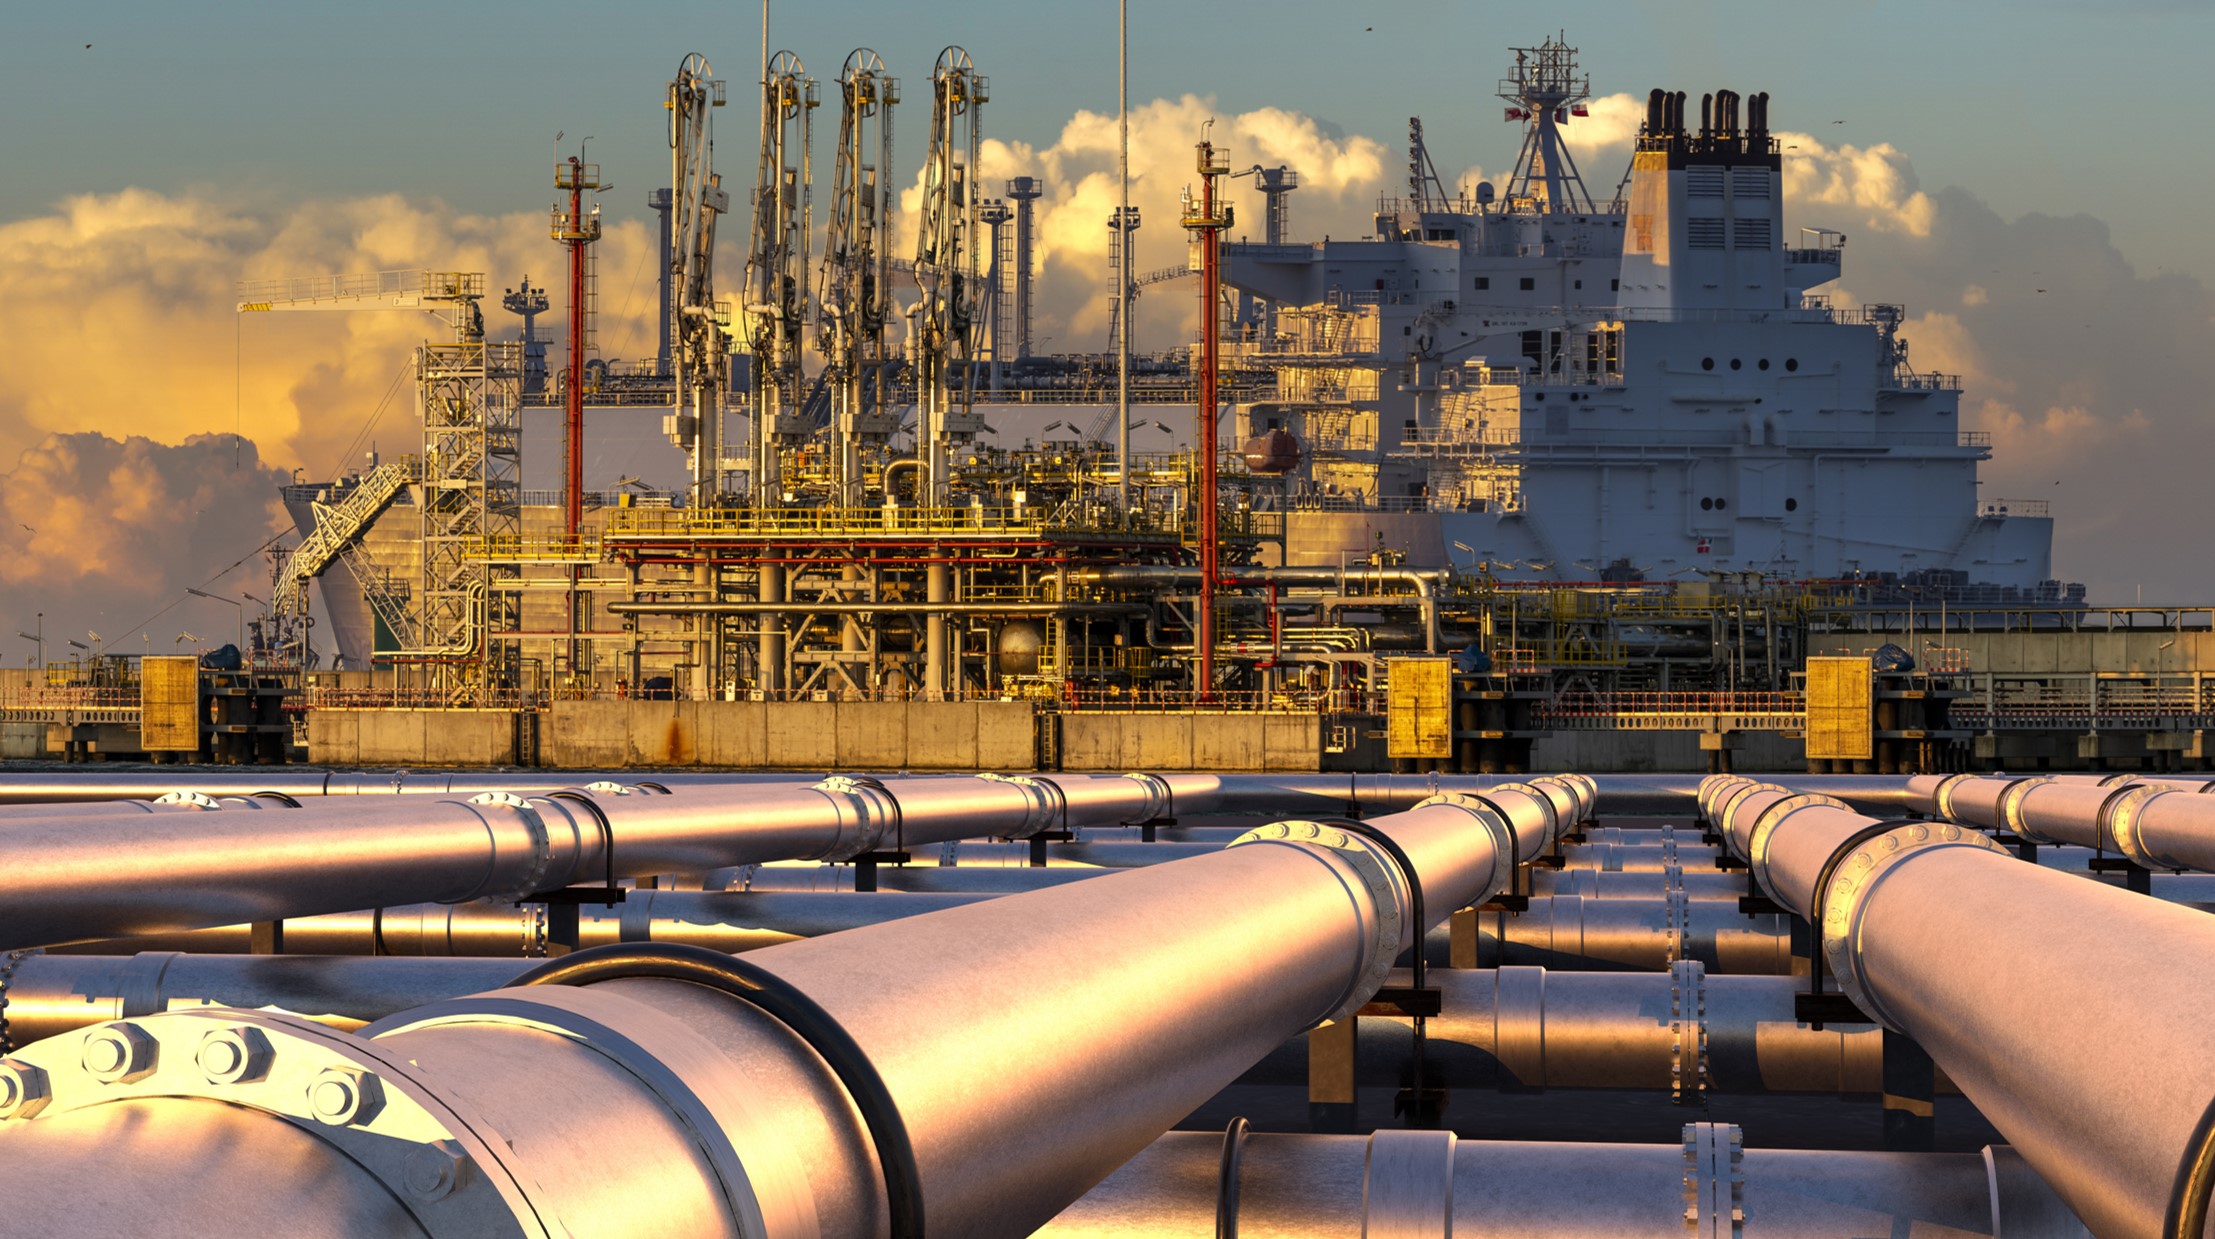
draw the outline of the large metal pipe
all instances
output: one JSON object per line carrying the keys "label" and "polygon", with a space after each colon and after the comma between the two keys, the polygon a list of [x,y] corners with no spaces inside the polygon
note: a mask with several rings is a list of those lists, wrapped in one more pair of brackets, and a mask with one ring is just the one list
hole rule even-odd
{"label": "large metal pipe", "polygon": [[1446,1132],[1380,1131],[1369,1137],[1255,1133],[1242,1139],[1236,1161],[1228,1161],[1221,1133],[1176,1132],[1162,1137],[1038,1231],[1039,1239],[1086,1239],[1143,1235],[1155,1239],[1207,1239],[1211,1236],[1547,1236],[1553,1239],[1648,1239],[1655,1236],[1764,1236],[1770,1239],[1856,1239],[1876,1235],[1963,1239],[1973,1235],[2067,1239],[2087,1233],[2006,1145],[1975,1153],[1916,1154],[1745,1148],[1737,1127],[1689,1124],[1679,1145],[1463,1141]]}
{"label": "large metal pipe", "polygon": [[371,907],[523,895],[601,878],[701,872],[756,860],[851,859],[886,846],[935,843],[986,834],[1020,837],[1084,820],[1123,821],[1163,799],[1161,782],[1148,776],[1119,780],[1119,795],[1092,788],[1081,815],[1049,778],[985,776],[888,782],[838,776],[810,786],[688,784],[672,794],[633,794],[619,788],[571,791],[538,798],[491,792],[465,800],[415,799],[320,803],[314,814],[172,814],[80,819],[0,829],[0,949],[308,916]]}
{"label": "large metal pipe", "polygon": [[1749,794],[1730,812],[1764,817],[1749,862],[1775,899],[1817,925],[1824,959],[1845,993],[1873,1020],[1914,1039],[2099,1235],[2120,1237],[2201,1234],[2215,1179],[2215,1048],[2206,1031],[2206,1011],[2215,1008],[2215,917],[2021,862],[1984,835],[1953,823],[1880,823],[1815,797],[1762,811]]}
{"label": "large metal pipe", "polygon": [[1718,899],[1589,899],[1573,895],[1533,896],[1522,913],[1480,912],[1472,915],[1476,957],[1468,962],[1480,967],[1527,965],[1559,970],[1665,970],[1678,960],[1697,960],[1711,973],[1788,975],[1796,970],[1788,918],[1776,913],[1741,914],[1735,902]]}
{"label": "large metal pipe", "polygon": [[2056,779],[1958,776],[1911,788],[1919,809],[1934,815],[1979,826],[2005,829],[2037,842],[2069,844],[2116,852],[2146,868],[2215,872],[2215,798],[2203,793],[2213,784],[2200,780],[2107,780],[2097,783]]}
{"label": "large metal pipe", "polygon": [[304,1201],[285,1231],[342,1236],[397,1233],[387,1216],[356,1217],[354,1192],[373,1182],[482,1233],[652,1234],[856,1237],[886,1233],[991,1236],[1029,1234],[1289,1036],[1364,1006],[1428,923],[1501,890],[1507,871],[1506,825],[1483,806],[1442,800],[1368,824],[1385,841],[1317,824],[1275,824],[1217,853],[754,952],[750,969],[715,955],[572,956],[568,984],[510,988],[408,1011],[348,1036],[293,1017],[257,1012],[171,1012],[48,1038],[8,1061],[0,1137],[0,1196],[21,1197],[83,1170],[100,1141],[143,1125],[210,1156],[148,1158],[105,1177],[91,1224],[63,1212],[41,1214],[42,1234],[83,1235],[135,1210],[216,1217],[225,1199],[256,1191],[273,1155],[298,1179],[341,1182],[328,1213]]}

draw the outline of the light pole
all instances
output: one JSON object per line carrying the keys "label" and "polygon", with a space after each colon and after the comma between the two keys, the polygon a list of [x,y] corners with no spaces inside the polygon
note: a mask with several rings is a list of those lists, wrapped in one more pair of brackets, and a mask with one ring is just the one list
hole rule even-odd
{"label": "light pole", "polygon": [[37,614],[36,632],[31,634],[19,633],[19,637],[34,642],[37,650],[37,667],[42,673],[44,668],[43,637],[43,612]]}
{"label": "light pole", "polygon": [[[270,605],[267,601],[245,591],[241,591],[241,597],[247,601],[251,601],[262,607],[265,616],[268,612]],[[242,645],[242,657],[248,653]],[[266,637],[266,628],[262,634]],[[251,662],[250,657],[246,661]]]}
{"label": "light pole", "polygon": [[238,609],[237,622],[237,644],[234,648],[238,649],[243,656],[244,645],[243,624],[243,602],[195,588],[188,587],[186,592],[190,595],[204,599],[219,601],[233,606]]}

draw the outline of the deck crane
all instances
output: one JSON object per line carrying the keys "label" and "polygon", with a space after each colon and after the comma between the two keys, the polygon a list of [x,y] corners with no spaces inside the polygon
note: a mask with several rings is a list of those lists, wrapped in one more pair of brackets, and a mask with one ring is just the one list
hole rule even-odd
{"label": "deck crane", "polygon": [[[342,559],[355,574],[373,610],[401,648],[390,653],[432,663],[441,687],[461,695],[477,684],[495,659],[485,633],[506,627],[508,602],[495,590],[477,548],[518,532],[522,345],[486,342],[481,304],[487,282],[481,273],[404,270],[242,283],[238,312],[412,310],[430,313],[452,329],[452,341],[420,345],[414,360],[423,433],[422,454],[379,465],[336,502],[316,504],[317,522],[281,570],[270,612],[279,625],[305,611],[307,583]],[[423,555],[413,598],[361,549],[360,538],[401,493],[416,494]],[[514,670],[490,667],[494,680]]]}
{"label": "deck crane", "polygon": [[800,415],[804,396],[802,367],[808,288],[808,250],[812,227],[811,115],[819,103],[817,84],[794,54],[783,50],[768,63],[763,80],[762,128],[747,275],[746,325],[751,358],[750,490],[755,507],[773,507],[782,504],[781,448],[804,437],[810,429]]}
{"label": "deck crane", "polygon": [[699,53],[687,54],[668,87],[669,139],[672,155],[672,212],[669,272],[674,408],[665,425],[672,442],[686,453],[692,469],[692,504],[712,507],[722,491],[724,394],[729,372],[724,320],[716,305],[713,281],[713,254],[716,217],[728,210],[729,200],[712,165],[711,108],[726,104],[725,84]]}
{"label": "deck crane", "polygon": [[944,506],[950,497],[950,451],[953,445],[974,441],[984,422],[972,409],[973,379],[970,364],[973,349],[977,263],[972,240],[973,176],[978,160],[980,107],[988,98],[988,80],[975,72],[969,53],[955,45],[943,50],[934,66],[930,146],[925,168],[915,267],[919,293],[911,342],[921,414],[917,447],[924,464],[923,502],[927,506]]}
{"label": "deck crane", "polygon": [[884,333],[890,305],[893,262],[889,248],[892,207],[892,108],[898,101],[898,84],[872,49],[851,52],[840,74],[841,117],[819,299],[822,344],[833,409],[832,441],[838,506],[859,507],[863,502],[863,452],[865,445],[883,445],[897,427],[897,419],[888,412]]}

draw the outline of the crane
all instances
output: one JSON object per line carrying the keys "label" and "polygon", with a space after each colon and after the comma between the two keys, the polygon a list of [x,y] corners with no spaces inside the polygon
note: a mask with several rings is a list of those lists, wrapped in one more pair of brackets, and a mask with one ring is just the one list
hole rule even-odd
{"label": "crane", "polygon": [[674,407],[665,426],[672,442],[687,453],[692,475],[692,503],[711,507],[721,493],[723,392],[728,382],[727,344],[713,288],[713,253],[716,217],[728,210],[729,200],[712,165],[711,109],[726,104],[725,85],[700,53],[687,54],[668,87],[669,139],[672,155],[670,297]]}
{"label": "crane", "polygon": [[952,45],[941,51],[932,76],[933,97],[929,152],[924,171],[922,208],[914,266],[919,292],[911,341],[921,415],[918,452],[924,463],[924,504],[941,507],[950,497],[949,448],[974,439],[984,423],[972,410],[973,378],[969,364],[974,346],[974,303],[978,269],[972,239],[972,181],[980,144],[979,110],[988,97],[988,80],[975,72],[967,50]]}
{"label": "crane", "polygon": [[898,424],[886,411],[886,368],[884,332],[890,307],[893,261],[888,244],[892,210],[892,108],[898,101],[898,84],[875,51],[864,48],[849,54],[840,74],[841,116],[819,300],[821,338],[833,408],[832,440],[838,505],[846,508],[862,506],[863,445],[886,443]]}

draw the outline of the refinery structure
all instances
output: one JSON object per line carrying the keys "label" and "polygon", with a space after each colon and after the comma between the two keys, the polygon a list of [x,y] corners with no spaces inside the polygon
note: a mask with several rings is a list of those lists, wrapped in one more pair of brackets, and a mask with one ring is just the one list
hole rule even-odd
{"label": "refinery structure", "polygon": [[[1622,186],[1594,195],[1560,136],[1589,93],[1569,47],[1522,48],[1500,92],[1525,133],[1512,181],[1459,195],[1442,187],[1412,121],[1407,189],[1380,200],[1371,238],[1309,242],[1293,229],[1298,168],[1234,168],[1239,153],[1201,141],[1188,192],[1189,265],[1129,278],[1202,298],[1200,340],[1134,361],[1123,404],[1114,358],[1041,355],[1032,335],[1036,178],[986,185],[974,172],[990,84],[958,47],[906,87],[867,49],[820,82],[789,52],[772,58],[761,84],[758,158],[727,182],[713,161],[726,85],[695,55],[668,86],[672,188],[650,197],[663,216],[662,347],[650,362],[607,365],[594,355],[590,253],[600,220],[594,164],[560,164],[551,234],[568,255],[566,338],[550,346],[533,321],[553,304],[545,289],[509,290],[523,337],[488,322],[482,276],[431,271],[248,287],[242,311],[422,306],[454,329],[418,352],[422,450],[286,494],[304,536],[280,575],[266,639],[273,655],[300,662],[315,614],[313,660],[459,701],[529,688],[550,696],[646,686],[694,700],[827,693],[851,700],[1114,695],[1265,700],[1290,686],[1369,691],[1392,653],[1499,655],[1578,643],[1553,622],[1559,590],[1585,586],[1584,610],[1752,595],[1764,614],[1809,597],[2065,605],[2042,508],[1976,499],[1985,439],[1958,429],[1959,384],[1909,366],[1899,307],[1829,305],[1845,238],[1825,231],[1788,239],[1767,95],[1654,95]],[[894,253],[895,114],[928,110],[899,131],[924,137],[914,252]],[[1713,670],[1629,657],[1612,687],[1694,687]],[[1251,176],[1266,205],[1258,242],[1222,203],[1230,176]],[[525,441],[566,464],[552,490],[522,487]],[[1631,641],[1708,640],[1644,625]],[[634,466],[619,478],[586,473],[603,456]],[[721,121],[725,156],[752,134]]]}
{"label": "refinery structure", "polygon": [[[0,766],[0,1236],[870,1239],[1521,1239],[2215,1239],[2215,777],[2213,773],[2215,608],[2095,606],[2054,578],[2044,508],[1976,496],[1988,443],[1960,429],[1957,383],[1910,366],[1901,307],[1832,305],[1846,238],[1784,229],[1784,182],[1767,93],[1653,91],[1621,181],[1595,191],[1563,142],[1590,90],[1565,42],[1518,49],[1498,92],[1523,141],[1510,181],[1447,190],[1411,120],[1407,175],[1358,240],[1300,239],[1297,167],[1262,167],[1200,132],[1178,218],[1189,263],[1134,271],[1135,209],[1112,213],[1110,352],[1051,355],[1034,335],[1041,178],[978,179],[990,81],[958,46],[906,84],[863,48],[829,81],[765,44],[757,99],[691,54],[668,82],[656,355],[630,362],[598,353],[593,310],[607,176],[580,151],[556,164],[547,229],[562,275],[544,286],[440,267],[247,284],[239,313],[416,312],[433,325],[413,359],[420,443],[284,494],[299,526],[232,650],[48,664],[0,671],[0,758],[64,756],[67,767]],[[1133,350],[1132,296],[1191,295],[1196,337],[1162,353]],[[1252,177],[1261,241],[1229,191]]]}

